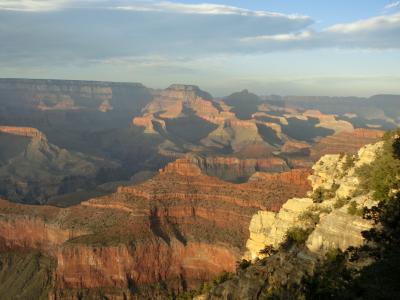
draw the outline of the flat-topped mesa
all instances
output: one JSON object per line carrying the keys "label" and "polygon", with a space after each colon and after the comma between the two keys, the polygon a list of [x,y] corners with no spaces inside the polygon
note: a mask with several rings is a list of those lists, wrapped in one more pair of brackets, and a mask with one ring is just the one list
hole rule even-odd
{"label": "flat-topped mesa", "polygon": [[35,139],[42,140],[47,140],[46,136],[40,131],[38,129],[30,127],[25,127],[5,126],[0,126],[0,132],[9,134],[16,135],[33,138]]}
{"label": "flat-topped mesa", "polygon": [[173,173],[185,176],[190,176],[190,177],[202,175],[202,172],[200,168],[195,162],[192,157],[188,156],[187,157],[181,158],[173,162],[168,164],[164,169],[159,170],[160,174],[162,175],[166,175],[172,173]]}
{"label": "flat-topped mesa", "polygon": [[2,103],[8,107],[22,108],[31,110],[50,111],[77,111],[81,112],[94,111],[99,111],[105,113],[111,111],[123,111],[127,113],[141,109],[151,98],[150,90],[138,83],[126,83],[68,80],[48,80],[14,79],[0,79],[0,93],[2,97]]}
{"label": "flat-topped mesa", "polygon": [[145,110],[149,113],[160,113],[158,116],[168,118],[175,118],[187,113],[187,111],[191,111],[200,117],[206,116],[211,117],[218,116],[219,112],[217,105],[213,100],[213,97],[208,93],[199,89],[197,86],[173,85],[166,89],[158,91],[155,93],[153,101],[149,103]]}
{"label": "flat-topped mesa", "polygon": [[213,98],[210,94],[200,89],[198,86],[194,85],[175,84],[171,84],[165,91],[167,93],[176,97],[187,97],[189,98],[200,97],[206,100],[212,100]]}
{"label": "flat-topped mesa", "polygon": [[[75,80],[68,80],[46,79],[15,79],[11,78],[9,79],[0,79],[0,88],[7,90],[13,90],[40,91],[65,92],[92,92],[97,90],[102,92],[107,91],[109,86],[120,87],[129,87],[144,88],[144,85],[140,83],[118,82],[93,81]],[[102,90],[103,88],[107,88],[107,90]]]}
{"label": "flat-topped mesa", "polygon": [[242,179],[248,178],[258,171],[263,172],[283,172],[289,170],[288,166],[284,160],[278,157],[256,158],[249,158],[243,159],[236,157],[214,156],[202,157],[196,156],[192,158],[196,164],[200,167],[203,172],[211,176],[216,176],[225,180],[234,180],[244,178]]}

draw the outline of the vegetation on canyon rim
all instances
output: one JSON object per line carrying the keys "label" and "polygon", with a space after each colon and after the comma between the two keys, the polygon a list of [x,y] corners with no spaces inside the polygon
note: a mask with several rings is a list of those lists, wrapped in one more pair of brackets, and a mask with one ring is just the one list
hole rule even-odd
{"label": "vegetation on canyon rim", "polygon": [[[400,291],[398,283],[400,279],[400,194],[400,140],[399,136],[400,130],[389,132],[383,137],[384,144],[382,152],[378,155],[375,161],[356,170],[363,192],[372,192],[374,197],[378,204],[370,208],[358,208],[356,202],[349,199],[343,199],[341,205],[334,203],[337,208],[349,203],[347,211],[350,215],[357,215],[372,221],[375,225],[371,230],[361,232],[367,243],[359,247],[351,247],[344,251],[337,249],[332,249],[326,253],[325,258],[318,263],[313,272],[304,275],[299,284],[281,286],[278,282],[273,286],[268,286],[268,291],[261,293],[265,299],[395,299]],[[248,271],[253,272],[249,267],[254,265],[256,270],[269,265],[271,257],[276,254],[290,257],[290,253],[298,253],[297,249],[302,249],[309,232],[305,228],[298,227],[288,230],[287,239],[277,251],[267,246],[265,251],[266,257],[255,262],[241,261],[236,272],[236,280],[255,275],[250,273],[241,277],[240,273]],[[311,210],[302,215],[300,219],[311,226],[318,222]],[[223,276],[227,281],[232,276]],[[346,160],[346,164],[355,165]],[[319,199],[323,193],[319,193],[317,199]]]}
{"label": "vegetation on canyon rim", "polygon": [[[367,242],[363,247],[351,248],[344,252],[334,249],[327,253],[325,261],[317,267],[313,275],[306,276],[302,281],[301,294],[307,299],[393,299],[399,293],[400,251],[400,194],[399,190],[400,162],[400,144],[399,131],[387,133],[384,137],[384,149],[372,164],[361,167],[357,172],[363,187],[373,192],[373,197],[380,202],[370,209],[364,208],[363,212],[364,218],[372,220],[377,226],[370,230],[362,233]],[[351,204],[356,202],[351,202],[348,210],[349,214],[361,214],[360,209]],[[365,264],[373,258],[373,263],[363,268],[359,268]],[[298,295],[300,291],[293,291]]]}

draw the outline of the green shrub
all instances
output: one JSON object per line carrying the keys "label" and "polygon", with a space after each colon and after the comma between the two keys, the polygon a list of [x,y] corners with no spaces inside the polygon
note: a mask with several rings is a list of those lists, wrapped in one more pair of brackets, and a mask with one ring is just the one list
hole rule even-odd
{"label": "green shrub", "polygon": [[175,297],[174,297],[171,299],[178,300],[190,300],[194,299],[195,296],[197,296],[197,292],[195,291],[188,291],[184,292]]}
{"label": "green shrub", "polygon": [[376,201],[387,201],[390,197],[390,193],[391,189],[400,189],[400,180],[398,179],[400,176],[400,160],[395,158],[398,156],[400,142],[398,137],[399,131],[385,134],[383,150],[378,154],[376,159],[370,164],[366,164],[357,169],[356,173],[360,180],[360,186],[365,191],[373,191],[373,196]]}
{"label": "green shrub", "polygon": [[343,255],[343,252],[338,248],[331,248],[333,249],[329,249],[327,253],[326,252],[325,257],[328,263],[331,262],[335,261],[339,255]]}
{"label": "green shrub", "polygon": [[251,261],[245,259],[241,259],[243,260],[237,262],[237,269],[240,270],[244,270],[248,268],[251,264]]}
{"label": "green shrub", "polygon": [[310,209],[305,211],[299,216],[299,220],[304,222],[308,225],[315,226],[319,221],[319,213],[318,211],[314,211]]}
{"label": "green shrub", "polygon": [[321,187],[320,187],[316,189],[313,193],[311,197],[312,198],[314,203],[319,203],[323,202],[324,198],[324,189]]}
{"label": "green shrub", "polygon": [[357,208],[357,203],[355,201],[351,201],[348,208],[347,212],[351,215],[363,216],[361,215],[363,215],[363,211],[365,211],[361,208]]}
{"label": "green shrub", "polygon": [[335,197],[336,192],[340,186],[341,185],[335,184],[333,184],[331,188],[332,189],[326,189],[322,187],[318,187],[313,193],[311,197],[312,198],[314,203],[321,203],[325,200],[331,199],[331,198]]}
{"label": "green shrub", "polygon": [[293,227],[289,229],[286,234],[287,240],[294,242],[300,245],[305,243],[310,233],[310,229],[306,229],[299,227]]}
{"label": "green shrub", "polygon": [[394,140],[392,145],[393,149],[393,154],[394,158],[400,160],[400,139],[398,135],[397,136]]}
{"label": "green shrub", "polygon": [[[224,271],[212,280],[207,282],[202,282],[198,290],[196,291],[191,291],[187,293],[185,293],[181,294],[185,297],[187,296],[190,298],[176,298],[179,299],[193,299],[193,297],[197,295],[206,294],[214,287],[225,282],[234,278],[235,274],[233,273],[228,272]],[[250,266],[250,262],[248,262],[249,264]],[[242,262],[245,261],[244,259]]]}
{"label": "green shrub", "polygon": [[345,160],[345,162],[344,162],[342,167],[344,172],[348,171],[349,169],[354,167],[355,166],[355,162],[353,156],[350,155],[346,155]]}
{"label": "green shrub", "polygon": [[347,198],[338,198],[334,204],[333,207],[336,209],[338,209],[342,207],[348,203],[349,199]]}
{"label": "green shrub", "polygon": [[326,213],[324,214],[329,214],[332,210],[331,208],[327,207],[318,207],[317,209],[319,213],[319,214]]}
{"label": "green shrub", "polygon": [[266,245],[263,249],[259,251],[259,254],[262,255],[270,256],[275,254],[276,252],[277,254],[277,250],[271,245]]}

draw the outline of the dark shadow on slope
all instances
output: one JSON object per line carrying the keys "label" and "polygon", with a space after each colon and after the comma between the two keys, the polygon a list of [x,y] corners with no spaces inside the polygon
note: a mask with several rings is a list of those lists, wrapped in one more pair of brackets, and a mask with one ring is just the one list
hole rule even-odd
{"label": "dark shadow on slope", "polygon": [[189,108],[184,108],[183,113],[184,111],[185,116],[174,119],[164,119],[168,133],[173,136],[178,138],[186,142],[193,143],[197,143],[202,139],[206,137],[214,130],[218,127],[218,126],[203,119],[199,117]]}
{"label": "dark shadow on slope", "polygon": [[249,90],[244,90],[241,92],[234,93],[224,99],[224,102],[228,105],[233,107],[231,111],[235,113],[235,114],[239,119],[244,120],[251,119],[252,114],[258,111],[258,107],[261,103],[260,98],[256,95],[247,91]]}
{"label": "dark shadow on slope", "polygon": [[349,122],[356,128],[371,128],[367,125],[372,125],[373,127],[377,126],[378,128],[377,129],[387,130],[391,130],[396,128],[396,125],[383,119],[366,119],[358,117],[351,118],[343,115],[341,116],[336,117],[337,120],[343,120]]}
{"label": "dark shadow on slope", "polygon": [[149,216],[150,224],[150,228],[154,234],[162,239],[163,239],[169,246],[171,241],[169,236],[168,235],[162,228],[162,226],[160,218],[158,215],[158,209],[159,208],[155,207],[151,210],[150,218]]}
{"label": "dark shadow on slope", "polygon": [[258,133],[260,134],[264,141],[270,144],[277,145],[281,145],[282,143],[282,142],[273,129],[263,124],[257,124]]}
{"label": "dark shadow on slope", "polygon": [[303,141],[312,142],[314,138],[321,136],[326,136],[334,134],[334,130],[329,129],[321,127],[315,127],[319,122],[319,120],[315,118],[308,118],[308,120],[302,120],[295,118],[287,118],[288,125],[283,125],[282,130],[285,134],[295,139]]}

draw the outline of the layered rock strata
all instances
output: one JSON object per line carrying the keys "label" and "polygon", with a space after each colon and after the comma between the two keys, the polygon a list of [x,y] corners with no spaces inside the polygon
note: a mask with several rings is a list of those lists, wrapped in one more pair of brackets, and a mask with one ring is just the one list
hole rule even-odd
{"label": "layered rock strata", "polygon": [[110,298],[137,297],[154,299],[158,297],[152,287],[156,283],[163,283],[164,293],[196,287],[198,283],[214,277],[223,271],[233,271],[239,258],[248,235],[247,229],[252,215],[260,209],[279,210],[284,199],[293,196],[304,196],[309,187],[307,181],[300,181],[306,176],[295,176],[284,173],[264,177],[260,175],[249,183],[233,184],[203,174],[197,164],[185,159],[170,164],[152,179],[139,185],[120,187],[116,193],[86,201],[81,204],[64,209],[45,206],[32,206],[13,204],[0,200],[0,242],[2,250],[33,249],[43,251],[56,259],[52,297],[56,299],[74,299],[84,290],[95,292],[101,288]]}

